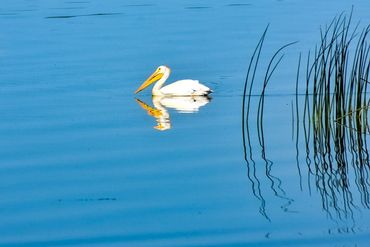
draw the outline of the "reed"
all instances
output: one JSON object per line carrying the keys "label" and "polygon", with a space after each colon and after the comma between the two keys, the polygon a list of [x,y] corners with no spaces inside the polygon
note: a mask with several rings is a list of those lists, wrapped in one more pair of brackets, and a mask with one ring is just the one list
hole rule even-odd
{"label": "reed", "polygon": [[[368,40],[370,29],[370,24],[359,31],[359,24],[352,26],[352,10],[348,17],[343,13],[333,19],[331,23],[320,30],[320,40],[313,52],[309,52],[307,58],[306,72],[304,80],[305,92],[303,112],[303,128],[305,143],[309,182],[311,177],[314,178],[314,183],[322,198],[322,206],[330,218],[343,219],[353,218],[353,209],[358,209],[353,195],[355,191],[359,193],[362,205],[366,208],[370,208],[369,184],[369,172],[370,166],[367,139],[369,132],[368,116],[369,102],[367,95],[367,89],[369,81],[370,61],[370,47]],[[354,173],[355,181],[351,180],[351,173]],[[298,65],[297,80],[298,80],[300,69]],[[295,89],[298,96],[298,82]],[[354,183],[357,189],[353,189]]]}
{"label": "reed", "polygon": [[[309,51],[306,60],[299,54],[296,78],[295,107],[296,111],[292,110],[292,114],[295,121],[296,149],[296,158],[301,190],[302,190],[302,173],[299,163],[299,131],[303,129],[305,148],[305,160],[307,165],[308,185],[311,194],[311,182],[313,179],[316,189],[322,197],[322,206],[330,218],[343,220],[354,219],[353,209],[358,209],[354,194],[358,192],[362,205],[366,208],[370,208],[369,178],[370,170],[369,154],[367,146],[367,137],[369,133],[368,112],[370,101],[367,96],[370,68],[370,47],[368,40],[370,25],[359,31],[359,24],[352,26],[352,10],[350,15],[341,14],[332,20],[330,24],[320,29],[320,39],[313,52]],[[253,156],[250,131],[250,119],[252,91],[254,91],[256,74],[260,71],[259,67],[260,59],[268,28],[266,27],[251,57],[248,68],[243,90],[242,113],[242,130],[244,153],[244,158],[247,164],[248,177],[252,184],[253,195],[261,202],[260,212],[266,219],[270,220],[266,208],[267,203],[262,194],[260,179],[256,174],[256,162]],[[271,189],[277,197],[284,199],[286,203],[284,207],[286,211],[293,200],[287,197],[282,187],[282,181],[271,173],[273,162],[267,158],[263,126],[264,106],[267,87],[271,78],[284,56],[283,50],[295,42],[283,46],[273,54],[264,72],[263,81],[258,86],[260,90],[255,116],[257,133],[261,157],[265,164],[265,176],[271,183]],[[302,83],[304,90],[304,98],[303,113],[299,109],[299,87]],[[306,62],[305,73],[301,72],[302,61]],[[357,189],[352,188],[354,183]]]}
{"label": "reed", "polygon": [[[247,174],[252,186],[252,191],[254,195],[260,202],[260,214],[264,216],[269,221],[271,221],[266,209],[266,205],[267,203],[262,193],[260,179],[257,175],[257,170],[255,158],[253,156],[250,132],[250,114],[252,94],[259,65],[262,50],[268,28],[267,26],[260,38],[250,59],[247,71],[246,78],[243,89],[242,112],[242,138],[243,142],[244,156],[247,166]],[[265,146],[263,123],[265,95],[268,84],[274,72],[284,57],[283,50],[289,46],[294,44],[297,42],[292,42],[281,47],[273,54],[268,64],[263,77],[262,88],[259,96],[256,120],[258,141],[260,146],[260,152],[261,158],[264,164],[265,172],[265,178],[269,181],[271,190],[275,196],[283,200],[284,204],[280,207],[285,211],[288,211],[289,206],[293,200],[285,195],[285,191],[282,187],[282,181],[277,177],[272,174],[272,170],[273,162],[267,158]]]}
{"label": "reed", "polygon": [[[320,30],[320,42],[316,47],[313,55],[308,55],[307,62],[306,85],[306,96],[312,95],[312,112],[310,113],[306,104],[305,109],[305,117],[308,113],[312,116],[311,120],[315,122],[316,127],[327,130],[329,126],[330,122],[334,121],[345,125],[350,121],[359,121],[363,123],[367,122],[366,114],[361,114],[369,109],[369,102],[367,98],[367,88],[369,79],[370,63],[370,47],[367,40],[370,30],[370,26],[365,27],[358,36],[358,24],[353,28],[351,27],[352,11],[348,18],[343,13],[337,17],[327,26]],[[355,42],[355,49],[352,48]],[[354,50],[353,54],[350,53]]]}
{"label": "reed", "polygon": [[[370,68],[370,46],[368,40],[370,29],[370,24],[359,31],[359,24],[352,26],[352,10],[348,17],[343,12],[320,30],[319,42],[313,51],[309,51],[305,60],[300,52],[297,66],[295,100],[295,112],[292,105],[292,113],[295,124],[296,148],[296,158],[301,190],[302,190],[302,173],[299,163],[299,151],[300,147],[299,136],[301,128],[304,134],[305,154],[305,161],[307,165],[308,185],[311,194],[311,182],[313,179],[316,189],[322,197],[322,206],[330,218],[344,220],[349,218],[354,220],[353,209],[358,209],[353,193],[358,193],[362,205],[366,208],[370,208],[370,169],[369,154],[367,146],[367,138],[370,133],[369,129],[368,114],[370,101],[367,96]],[[260,179],[256,174],[256,162],[253,155],[250,132],[250,119],[252,91],[254,91],[256,74],[260,71],[259,67],[260,59],[268,28],[266,27],[251,57],[248,68],[243,90],[242,111],[242,132],[244,152],[244,158],[247,164],[248,177],[252,184],[253,195],[261,202],[260,212],[266,219],[270,220],[266,208],[267,203],[262,194]],[[293,200],[287,197],[282,187],[282,181],[271,174],[273,162],[267,158],[263,126],[264,106],[267,87],[271,78],[284,56],[283,50],[295,42],[283,46],[275,52],[269,61],[265,70],[263,80],[258,86],[260,90],[255,116],[257,133],[261,157],[265,164],[265,176],[271,183],[271,189],[277,197],[286,200],[285,211]],[[304,88],[303,112],[300,111],[299,88],[302,84]],[[301,64],[305,62],[305,71],[301,73]]]}

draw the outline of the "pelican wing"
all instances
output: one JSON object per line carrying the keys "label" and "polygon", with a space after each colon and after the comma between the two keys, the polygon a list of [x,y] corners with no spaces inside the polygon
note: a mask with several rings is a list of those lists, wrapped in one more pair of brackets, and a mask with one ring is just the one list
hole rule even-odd
{"label": "pelican wing", "polygon": [[197,80],[185,79],[187,80],[183,80],[177,81],[162,88],[159,90],[165,95],[181,96],[192,95],[206,95],[212,92],[209,88],[199,83],[199,81]]}

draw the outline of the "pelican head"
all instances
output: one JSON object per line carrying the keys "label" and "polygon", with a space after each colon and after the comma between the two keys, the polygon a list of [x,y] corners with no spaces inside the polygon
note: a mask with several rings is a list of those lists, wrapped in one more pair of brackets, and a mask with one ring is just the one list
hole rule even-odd
{"label": "pelican head", "polygon": [[149,76],[146,80],[135,92],[135,94],[143,90],[149,86],[153,83],[161,79],[166,75],[168,76],[170,72],[170,68],[168,66],[162,65],[161,64],[154,72],[154,73]]}

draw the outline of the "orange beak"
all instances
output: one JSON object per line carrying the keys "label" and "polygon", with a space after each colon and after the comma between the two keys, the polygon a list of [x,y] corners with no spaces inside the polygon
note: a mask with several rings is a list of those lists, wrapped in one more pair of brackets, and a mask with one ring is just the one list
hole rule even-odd
{"label": "orange beak", "polygon": [[146,88],[154,82],[157,81],[162,78],[164,74],[159,72],[158,71],[157,69],[153,74],[149,76],[147,80],[135,91],[135,95],[136,94]]}

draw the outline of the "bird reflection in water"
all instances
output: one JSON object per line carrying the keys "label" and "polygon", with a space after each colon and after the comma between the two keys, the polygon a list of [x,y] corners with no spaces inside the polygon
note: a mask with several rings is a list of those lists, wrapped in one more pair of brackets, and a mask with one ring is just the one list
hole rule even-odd
{"label": "bird reflection in water", "polygon": [[170,115],[167,108],[174,109],[181,113],[191,113],[198,112],[201,107],[207,105],[211,100],[211,98],[207,96],[183,96],[179,97],[159,96],[153,96],[152,99],[153,107],[147,104],[141,100],[136,98],[136,100],[141,107],[146,110],[148,114],[156,119],[157,124],[154,128],[158,130],[163,131],[171,129],[172,125],[171,124]]}

